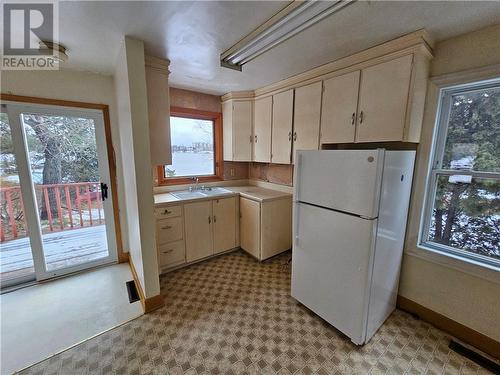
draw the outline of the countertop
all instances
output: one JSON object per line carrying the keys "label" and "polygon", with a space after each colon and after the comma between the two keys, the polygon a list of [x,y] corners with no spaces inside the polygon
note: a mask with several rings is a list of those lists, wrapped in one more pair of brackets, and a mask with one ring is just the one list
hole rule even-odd
{"label": "countertop", "polygon": [[155,205],[169,205],[177,203],[186,203],[195,201],[210,200],[238,195],[256,201],[263,202],[292,197],[292,194],[285,192],[247,185],[248,186],[223,186],[224,189],[230,190],[232,194],[215,195],[203,197],[184,199],[180,199],[169,193],[154,194],[154,201]]}

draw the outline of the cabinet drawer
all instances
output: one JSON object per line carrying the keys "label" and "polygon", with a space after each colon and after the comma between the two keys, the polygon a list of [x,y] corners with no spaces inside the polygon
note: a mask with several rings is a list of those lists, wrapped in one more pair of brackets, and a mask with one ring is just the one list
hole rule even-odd
{"label": "cabinet drawer", "polygon": [[155,208],[155,217],[159,219],[161,219],[173,217],[177,217],[182,215],[182,207],[180,206],[168,206],[166,207],[159,207]]}
{"label": "cabinet drawer", "polygon": [[183,237],[183,232],[182,217],[177,218],[158,220],[157,223],[157,234],[158,244],[162,244],[175,241],[181,240]]}
{"label": "cabinet drawer", "polygon": [[185,259],[184,241],[178,241],[172,243],[164,244],[159,246],[159,263],[161,268],[182,263],[184,263]]}

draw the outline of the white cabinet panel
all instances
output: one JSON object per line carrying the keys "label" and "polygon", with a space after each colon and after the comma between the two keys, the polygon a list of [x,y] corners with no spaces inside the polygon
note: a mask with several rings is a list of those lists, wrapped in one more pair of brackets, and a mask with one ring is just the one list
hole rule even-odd
{"label": "white cabinet panel", "polygon": [[233,161],[252,161],[252,127],[253,105],[252,101],[238,101],[233,103],[232,116],[232,123]]}
{"label": "white cabinet panel", "polygon": [[319,146],[320,118],[321,110],[322,82],[315,82],[315,83],[295,89],[293,128],[294,126],[293,139],[293,148],[292,163],[294,163],[296,150],[317,150]]}
{"label": "white cabinet panel", "polygon": [[214,246],[214,254],[215,254],[232,249],[236,247],[236,207],[237,201],[235,196],[230,198],[218,199],[212,201],[213,203],[213,214]]}
{"label": "white cabinet panel", "polygon": [[344,143],[353,142],[355,137],[356,121],[356,116],[358,99],[360,72],[360,70],[334,77],[324,81],[324,89],[322,103],[321,126],[321,143]]}
{"label": "white cabinet panel", "polygon": [[405,121],[410,85],[413,55],[408,55],[366,68],[362,70],[359,100],[358,122],[356,140],[358,142],[402,141],[404,136]]}
{"label": "white cabinet panel", "polygon": [[212,201],[203,201],[201,202],[188,203],[184,205],[185,228],[186,236],[185,240],[186,246],[186,260],[189,262],[204,258],[213,254],[212,219]]}
{"label": "white cabinet panel", "polygon": [[272,96],[260,99],[257,99],[254,104],[254,145],[253,160],[257,162],[271,162],[271,143],[272,121]]}
{"label": "white cabinet panel", "polygon": [[240,247],[245,250],[256,258],[260,259],[260,203],[246,198],[240,198]]}
{"label": "white cabinet panel", "polygon": [[290,164],[291,160],[292,135],[293,121],[293,106],[294,90],[292,89],[273,96],[272,137],[272,155],[271,159],[272,163]]}

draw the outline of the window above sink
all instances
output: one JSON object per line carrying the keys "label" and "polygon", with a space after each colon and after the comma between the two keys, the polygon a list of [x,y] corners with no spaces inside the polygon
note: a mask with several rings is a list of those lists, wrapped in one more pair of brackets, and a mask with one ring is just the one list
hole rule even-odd
{"label": "window above sink", "polygon": [[198,177],[200,182],[215,181],[222,180],[223,169],[222,164],[222,121],[220,113],[175,107],[171,107],[171,115],[170,119],[171,133],[172,165],[158,166],[158,181],[160,185],[191,184],[193,177]]}

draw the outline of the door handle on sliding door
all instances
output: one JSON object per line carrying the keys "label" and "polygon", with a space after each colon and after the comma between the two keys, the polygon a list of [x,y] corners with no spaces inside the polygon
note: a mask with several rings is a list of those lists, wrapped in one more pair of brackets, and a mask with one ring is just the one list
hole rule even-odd
{"label": "door handle on sliding door", "polygon": [[106,183],[102,183],[101,181],[101,195],[102,201],[106,200],[108,197],[108,187]]}

